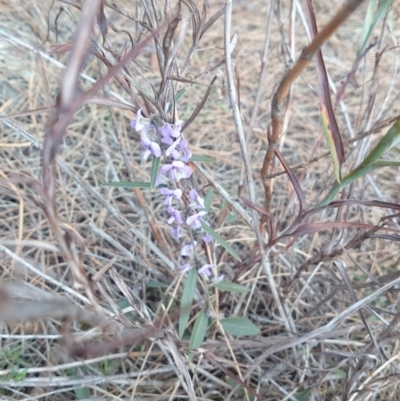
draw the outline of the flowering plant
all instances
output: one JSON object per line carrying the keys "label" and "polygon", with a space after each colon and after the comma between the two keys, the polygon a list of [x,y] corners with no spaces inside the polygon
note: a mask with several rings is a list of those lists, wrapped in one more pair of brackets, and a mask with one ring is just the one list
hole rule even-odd
{"label": "flowering plant", "polygon": [[[196,250],[200,238],[203,245],[208,246],[212,245],[213,239],[211,235],[204,232],[203,227],[208,224],[205,220],[206,213],[204,200],[192,186],[190,179],[193,170],[189,164],[192,153],[188,148],[188,144],[181,131],[183,122],[179,120],[172,124],[165,122],[159,126],[153,120],[142,117],[142,110],[139,109],[135,120],[131,121],[131,126],[140,133],[143,150],[142,156],[145,161],[151,156],[157,159],[162,158],[164,162],[158,172],[155,185],[160,188],[160,193],[164,198],[164,203],[168,215],[167,222],[171,227],[171,233],[174,238],[182,241],[180,255],[182,259],[181,272],[188,272],[192,267],[196,267],[198,272],[206,277],[211,277],[214,265],[211,261],[201,261],[199,254]],[[221,275],[216,281],[223,280]]]}

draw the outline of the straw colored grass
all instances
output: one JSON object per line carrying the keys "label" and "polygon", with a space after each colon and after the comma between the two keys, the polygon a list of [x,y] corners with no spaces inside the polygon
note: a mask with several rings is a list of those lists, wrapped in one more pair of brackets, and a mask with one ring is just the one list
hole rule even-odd
{"label": "straw colored grass", "polygon": [[[158,191],[103,187],[102,183],[113,181],[148,181],[152,164],[142,162],[139,136],[129,125],[135,114],[125,109],[87,102],[72,117],[56,157],[54,171],[56,182],[57,231],[46,213],[45,189],[42,185],[42,149],[59,89],[68,56],[61,46],[71,43],[81,12],[67,1],[36,2],[1,1],[0,52],[0,269],[0,399],[15,400],[227,400],[256,399],[226,373],[241,379],[264,400],[398,400],[398,285],[398,216],[386,219],[387,231],[372,232],[365,228],[332,228],[295,239],[285,236],[268,251],[268,262],[286,318],[284,322],[259,256],[251,209],[237,197],[243,160],[231,109],[224,60],[223,14],[203,36],[183,77],[195,83],[178,83],[186,91],[178,103],[179,119],[188,120],[214,76],[218,76],[204,107],[185,133],[193,154],[213,157],[217,162],[200,164],[194,175],[202,196],[210,189],[209,176],[227,192],[226,199],[241,209],[234,213],[215,188],[210,213],[213,228],[241,253],[242,263],[224,254],[218,272],[250,289],[248,294],[224,294],[217,312],[221,316],[247,316],[261,329],[261,335],[253,338],[224,337],[216,324],[210,326],[203,347],[190,355],[188,338],[177,338],[178,308],[185,280],[179,269],[179,247],[170,237]],[[376,46],[371,48],[347,86],[342,102],[334,107],[346,153],[343,175],[355,167],[390,126],[389,120],[399,115],[398,52],[400,7],[395,1],[386,20],[375,28]],[[313,160],[327,151],[320,117],[316,69],[313,61],[292,88],[280,150],[289,166],[306,165],[293,170],[304,192],[307,210],[315,207],[335,180],[330,155]],[[264,193],[260,172],[267,146],[267,129],[270,124],[271,98],[285,72],[293,63],[289,41],[290,1],[281,0],[273,13],[265,77],[257,114],[247,146],[254,181],[256,206],[263,207]],[[249,126],[257,90],[270,3],[257,0],[234,3],[231,30],[238,40],[231,57],[240,88],[240,110],[245,133]],[[337,90],[353,66],[367,4],[362,5],[322,47],[326,69]],[[143,3],[121,1],[104,6],[109,23],[106,45],[98,29],[92,38],[114,63],[130,46],[130,36],[136,38]],[[345,195],[350,199],[400,202],[398,168],[379,169],[357,181]],[[347,221],[368,224],[371,229],[397,210],[356,205],[324,210],[309,218],[307,222]],[[286,173],[275,177],[271,209],[280,234],[296,219],[299,201]],[[151,95],[151,85],[160,85],[160,74],[154,44],[149,42],[128,67],[134,86]],[[79,79],[79,91],[88,90],[108,69],[92,54],[86,61]],[[132,100],[115,79],[95,96],[132,105]],[[293,50],[296,59],[308,40],[300,14],[296,14]],[[324,26],[336,11],[334,3],[314,2],[318,27]],[[190,28],[176,56],[182,64],[191,46]],[[208,16],[219,10],[224,2],[210,2]],[[82,265],[85,279],[78,280],[73,263]],[[193,319],[198,311],[202,298],[195,297]],[[353,138],[368,131],[372,133],[362,142]],[[151,280],[165,284],[161,289],[148,286]],[[241,196],[251,199],[246,181]],[[272,174],[284,170],[275,160]],[[394,160],[399,154],[396,148],[386,156]],[[182,5],[183,15],[189,16],[188,8]],[[370,295],[368,303],[357,304]],[[346,285],[346,273],[353,292]],[[376,55],[381,56],[375,69]]]}

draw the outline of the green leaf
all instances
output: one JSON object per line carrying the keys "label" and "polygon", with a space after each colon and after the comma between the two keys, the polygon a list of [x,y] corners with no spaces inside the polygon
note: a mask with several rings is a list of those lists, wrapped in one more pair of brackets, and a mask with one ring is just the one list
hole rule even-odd
{"label": "green leaf", "polygon": [[208,325],[209,319],[204,309],[200,311],[200,312],[196,319],[191,336],[189,344],[189,348],[192,349],[196,349],[200,347],[205,337]]}
{"label": "green leaf", "polygon": [[146,182],[108,182],[106,183],[102,183],[101,186],[114,187],[137,188],[150,189],[150,183]]}
{"label": "green leaf", "polygon": [[196,288],[197,274],[197,269],[192,267],[188,274],[187,278],[183,292],[181,301],[181,305],[179,321],[179,335],[181,339],[186,328],[187,322],[188,324],[192,304]]}
{"label": "green leaf", "polygon": [[230,317],[232,318],[227,318],[220,320],[220,322],[224,330],[228,333],[235,336],[250,336],[260,334],[260,330],[253,322],[246,318],[240,317]]}
{"label": "green leaf", "polygon": [[[123,311],[126,308],[130,307],[131,305],[128,300],[124,299],[122,299],[116,303],[119,308]],[[130,312],[124,312],[125,315],[129,318],[133,318],[133,314],[132,311],[128,311]]]}
{"label": "green leaf", "polygon": [[192,155],[192,156],[189,161],[198,162],[214,163],[217,161],[214,158],[206,156],[196,155]]}
{"label": "green leaf", "polygon": [[147,287],[152,288],[166,288],[167,286],[166,284],[155,280],[149,280],[146,284]]}
{"label": "green leaf", "polygon": [[74,391],[78,400],[82,400],[89,399],[91,396],[89,388],[85,387],[76,387],[75,389],[74,387]]}
{"label": "green leaf", "polygon": [[214,240],[216,241],[223,247],[233,256],[239,261],[241,261],[240,257],[239,256],[235,250],[221,237],[209,226],[206,223],[202,222],[202,227],[205,232],[213,237]]}
{"label": "green leaf", "polygon": [[385,160],[379,159],[385,152],[400,143],[400,118],[395,123],[376,145],[359,166],[344,177],[340,183],[336,182],[322,201],[317,207],[322,207],[328,205],[335,198],[338,193],[356,180],[364,176],[375,169],[385,167],[396,167],[400,165],[400,162],[396,161]]}
{"label": "green leaf", "polygon": [[363,29],[362,34],[360,38],[360,42],[359,47],[357,52],[357,56],[360,56],[362,52],[363,52],[370,37],[374,28],[384,16],[387,12],[391,5],[392,5],[394,0],[382,0],[376,12],[374,12],[376,4],[376,0],[370,0],[366,15]]}
{"label": "green leaf", "polygon": [[215,288],[216,287],[221,290],[230,292],[235,293],[247,293],[249,290],[250,289],[246,287],[239,284],[226,281],[219,281],[221,282],[215,284]]}
{"label": "green leaf", "polygon": [[310,398],[310,392],[309,390],[305,390],[296,394],[296,399],[299,401],[308,401]]}
{"label": "green leaf", "polygon": [[375,146],[368,155],[359,166],[364,166],[369,165],[378,160],[386,151],[395,146],[400,142],[400,118],[395,123],[389,130],[381,139]]}
{"label": "green leaf", "polygon": [[366,15],[364,20],[364,24],[360,38],[357,54],[357,56],[361,56],[360,55],[364,50],[366,46],[366,44],[371,34],[373,27],[373,21],[374,11],[376,4],[376,0],[370,0],[368,6]]}
{"label": "green leaf", "polygon": [[209,212],[211,205],[212,200],[214,192],[212,188],[208,190],[206,196],[204,200],[205,209],[208,213]]}
{"label": "green leaf", "polygon": [[151,190],[154,190],[155,188],[158,175],[160,167],[161,158],[159,157],[153,157],[153,160],[151,174],[151,181],[150,186]]}

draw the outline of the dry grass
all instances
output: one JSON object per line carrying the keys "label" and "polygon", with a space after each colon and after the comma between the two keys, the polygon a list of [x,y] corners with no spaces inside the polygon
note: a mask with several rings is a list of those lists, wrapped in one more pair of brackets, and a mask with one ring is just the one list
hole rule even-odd
{"label": "dry grass", "polygon": [[[242,155],[230,108],[224,61],[223,15],[203,36],[183,76],[194,83],[176,83],[175,90],[186,89],[177,106],[180,119],[187,120],[203,96],[214,75],[218,78],[201,112],[185,133],[193,153],[216,158],[216,164],[200,164],[194,175],[199,191],[205,197],[212,181],[225,189],[229,197],[215,189],[210,213],[212,226],[240,252],[241,264],[219,249],[219,273],[250,288],[249,294],[219,294],[218,303],[213,292],[208,300],[221,316],[248,316],[261,330],[261,335],[253,338],[225,337],[215,323],[208,329],[206,342],[190,356],[188,338],[177,338],[177,310],[186,278],[179,271],[179,246],[171,239],[158,192],[100,186],[109,181],[148,181],[151,165],[141,160],[140,137],[130,126],[138,97],[130,97],[120,81],[105,83],[95,97],[107,99],[105,105],[92,99],[71,116],[48,181],[42,186],[43,146],[46,134],[55,133],[55,113],[48,107],[63,107],[56,100],[68,55],[61,46],[71,43],[81,12],[69,2],[44,0],[40,2],[1,1],[0,52],[1,107],[0,172],[0,321],[0,400],[185,400],[227,400],[256,399],[242,386],[235,386],[240,377],[262,400],[399,400],[398,324],[399,315],[398,216],[387,218],[385,229],[374,228],[397,210],[356,204],[326,209],[308,218],[307,222],[345,221],[370,225],[323,230],[296,238],[283,237],[266,251],[275,289],[260,260],[251,210],[237,197],[242,167]],[[395,1],[386,20],[375,28],[376,44],[362,61],[335,110],[346,153],[343,175],[355,167],[399,113],[398,53],[400,5]],[[330,156],[318,157],[327,151],[320,116],[315,65],[313,61],[293,86],[280,150],[289,166],[306,165],[294,171],[306,196],[306,211],[316,206],[335,179]],[[273,14],[265,75],[258,110],[247,146],[255,187],[255,203],[262,208],[265,194],[259,174],[266,150],[272,96],[283,74],[308,41],[300,13],[290,29],[290,0],[280,0]],[[232,57],[240,85],[240,112],[247,133],[257,90],[270,3],[256,0],[234,3],[231,31],[238,37]],[[121,1],[105,5],[108,27],[105,44],[97,26],[92,39],[112,65],[136,42],[143,13],[142,2]],[[365,4],[322,46],[326,68],[337,90],[352,68],[366,10]],[[344,192],[343,198],[400,203],[398,168],[392,167],[373,171]],[[149,95],[160,83],[160,71],[153,42],[149,42],[123,72],[127,83]],[[290,181],[285,174],[275,177],[271,207],[279,236],[296,218],[299,204]],[[75,97],[108,72],[104,62],[92,54],[85,62]],[[182,12],[189,29],[176,54],[182,65],[191,47],[191,29],[188,7],[182,4]],[[331,3],[315,1],[316,19],[321,28],[337,11]],[[198,313],[205,287],[200,285],[191,317]],[[221,8],[224,2],[210,2],[208,17]],[[56,214],[49,184],[54,177]],[[285,319],[277,305],[272,289],[280,297]],[[361,141],[351,139],[366,132],[372,133]],[[115,107],[111,101],[128,104],[127,109]],[[399,152],[395,148],[387,157],[395,160]],[[150,287],[153,280],[163,283],[163,288]],[[295,44],[289,41],[290,30],[295,34]],[[251,196],[245,183],[242,196]],[[275,173],[283,168],[275,161]],[[233,214],[229,202],[239,210]]]}

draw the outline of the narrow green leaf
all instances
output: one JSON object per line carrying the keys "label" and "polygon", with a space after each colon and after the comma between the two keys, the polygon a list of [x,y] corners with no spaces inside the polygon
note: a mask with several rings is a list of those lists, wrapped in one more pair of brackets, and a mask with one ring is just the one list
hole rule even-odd
{"label": "narrow green leaf", "polygon": [[400,143],[400,118],[395,123],[376,145],[359,166],[344,177],[340,183],[336,182],[322,201],[318,206],[321,207],[328,205],[335,197],[339,192],[356,180],[362,177],[368,173],[378,168],[393,166],[398,166],[399,162],[379,159],[386,151]]}
{"label": "narrow green leaf", "polygon": [[214,240],[216,241],[223,247],[234,257],[239,261],[241,261],[240,257],[234,249],[221,237],[209,226],[206,223],[202,222],[202,227],[205,232],[213,237]]}
{"label": "narrow green leaf", "polygon": [[[78,400],[85,400],[89,399],[91,395],[88,387],[78,387],[74,388],[74,391]],[[78,378],[77,376],[76,378]]]}
{"label": "narrow green leaf", "polygon": [[189,161],[198,162],[214,163],[217,161],[214,158],[206,156],[196,155],[192,155],[192,156]]}
{"label": "narrow green leaf", "polygon": [[151,190],[154,190],[155,188],[158,175],[160,168],[161,157],[153,157],[153,160],[151,174],[151,181],[150,186]]}
{"label": "narrow green leaf", "polygon": [[204,200],[205,209],[208,213],[209,212],[211,205],[212,200],[214,192],[212,188],[210,189],[209,189]]}
{"label": "narrow green leaf", "polygon": [[215,284],[215,288],[216,287],[221,290],[230,292],[235,293],[247,293],[249,290],[250,289],[246,287],[239,284],[226,281],[219,281],[221,282]]}
{"label": "narrow green leaf", "polygon": [[352,183],[356,180],[364,176],[370,172],[378,168],[389,167],[400,167],[400,161],[384,160],[378,160],[371,164],[363,166],[361,165],[346,176],[342,179],[341,184],[335,183],[329,192],[318,206],[320,207],[328,205],[335,197],[339,192]]}
{"label": "narrow green leaf", "polygon": [[197,268],[193,268],[189,271],[183,292],[181,301],[181,305],[179,321],[179,335],[181,339],[186,328],[187,322],[188,324],[192,304],[196,287],[197,273]]}
{"label": "narrow green leaf", "polygon": [[310,398],[310,392],[309,390],[305,390],[300,392],[296,394],[295,393],[297,401],[308,401]]}
{"label": "narrow green leaf", "polygon": [[395,123],[376,145],[367,156],[359,166],[365,166],[370,164],[376,161],[388,150],[392,147],[397,145],[400,141],[400,118]]}
{"label": "narrow green leaf", "polygon": [[379,5],[379,7],[375,13],[376,0],[371,0],[368,7],[364,25],[360,41],[359,50],[358,48],[357,56],[360,56],[362,52],[363,52],[370,37],[374,28],[384,16],[387,12],[390,7],[393,3],[394,0],[382,0]]}
{"label": "narrow green leaf", "polygon": [[366,44],[371,34],[373,27],[373,20],[374,12],[376,5],[376,0],[370,0],[368,6],[361,35],[360,38],[357,54],[359,57],[364,50],[366,46]]}
{"label": "narrow green leaf", "polygon": [[149,280],[146,284],[147,287],[152,288],[166,288],[167,286],[166,284],[155,280]]}
{"label": "narrow green leaf", "polygon": [[209,319],[204,309],[200,311],[200,312],[196,319],[191,336],[189,344],[189,348],[191,349],[195,349],[199,348],[204,340],[206,333],[208,325]]}
{"label": "narrow green leaf", "polygon": [[137,188],[148,189],[150,188],[150,183],[146,182],[108,182],[106,183],[102,183],[101,186],[114,187]]}
{"label": "narrow green leaf", "polygon": [[226,332],[232,335],[239,336],[250,336],[260,334],[260,330],[253,322],[246,318],[240,317],[230,317],[232,318],[227,318],[220,320],[221,325]]}

